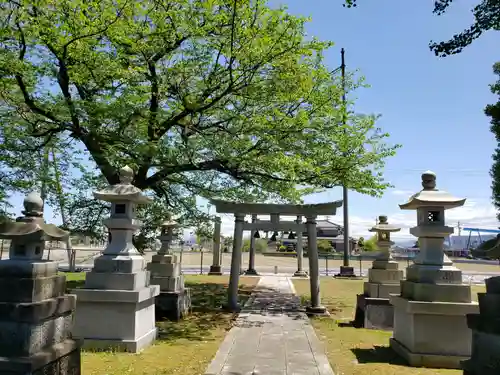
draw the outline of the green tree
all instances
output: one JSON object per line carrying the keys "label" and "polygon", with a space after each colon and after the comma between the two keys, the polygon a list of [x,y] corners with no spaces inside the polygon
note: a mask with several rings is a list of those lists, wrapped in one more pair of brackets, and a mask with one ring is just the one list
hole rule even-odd
{"label": "green tree", "polygon": [[364,237],[359,237],[358,242],[357,240],[358,247],[362,249],[364,246]]}
{"label": "green tree", "polygon": [[202,249],[209,241],[210,243],[213,239],[213,234],[214,230],[212,224],[207,221],[205,222],[201,222],[197,225],[195,229],[196,242]]}
{"label": "green tree", "polygon": [[[353,191],[379,196],[387,186],[380,172],[386,158],[394,154],[395,148],[384,143],[387,135],[375,127],[376,116],[359,115],[342,105],[339,77],[332,75],[323,62],[323,53],[332,43],[305,37],[305,18],[290,15],[283,9],[271,9],[261,0],[177,0],[149,0],[138,3],[122,0],[104,0],[99,3],[77,0],[5,1],[0,9],[1,35],[0,75],[1,121],[9,128],[30,136],[40,146],[56,139],[68,139],[66,151],[84,150],[108,183],[118,183],[118,169],[126,163],[137,172],[133,184],[144,190],[152,190],[163,199],[170,211],[187,216],[196,212],[196,196],[250,201],[272,199],[276,201],[299,201],[304,194],[343,184]],[[349,74],[346,86],[347,93],[361,86]],[[348,121],[342,125],[345,113]]]}
{"label": "green tree", "polygon": [[227,248],[228,250],[232,247],[233,243],[233,237],[231,236],[224,236],[222,242],[221,246],[223,246],[223,251]]}
{"label": "green tree", "polygon": [[[493,73],[497,76],[497,80],[494,84],[490,85],[491,92],[497,97],[497,101],[495,104],[487,105],[485,109],[485,114],[490,117],[490,129],[494,136],[497,142],[497,146],[493,154],[493,164],[490,173],[492,180],[492,199],[494,204],[497,209],[500,209],[500,62],[496,62],[493,67]],[[500,212],[497,216],[500,221]]]}
{"label": "green tree", "polygon": [[[261,253],[267,251],[268,247],[267,245],[267,241],[264,239],[256,239],[255,242],[255,251]],[[245,239],[243,242],[242,251],[247,253],[250,249],[250,239]]]}
{"label": "green tree", "polygon": [[330,241],[326,240],[322,239],[324,240],[318,240],[317,243],[317,247],[319,252],[331,252],[333,249],[333,247]]}
{"label": "green tree", "polygon": [[[459,53],[482,35],[485,31],[493,30],[497,31],[500,30],[500,3],[496,0],[480,0],[478,5],[472,8],[472,12],[474,19],[473,24],[460,33],[456,34],[448,41],[436,42],[431,41],[429,47],[436,55],[442,57]],[[446,13],[453,1],[454,0],[434,0],[434,6],[433,13],[437,15],[442,15]],[[349,8],[357,6],[357,0],[345,0],[344,6]]]}
{"label": "green tree", "polygon": [[365,251],[378,251],[379,249],[377,245],[377,241],[378,241],[377,235],[374,235],[369,238],[370,239],[364,240],[364,244],[363,249]]}

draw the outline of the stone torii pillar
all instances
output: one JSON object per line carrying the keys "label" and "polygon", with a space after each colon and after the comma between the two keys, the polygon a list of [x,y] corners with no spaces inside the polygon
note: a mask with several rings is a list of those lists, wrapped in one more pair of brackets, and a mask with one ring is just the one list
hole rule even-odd
{"label": "stone torii pillar", "polygon": [[210,268],[209,275],[223,275],[221,266],[222,265],[221,242],[221,218],[216,216],[215,220],[213,240],[213,262]]}
{"label": "stone torii pillar", "polygon": [[[255,244],[255,239],[256,241],[255,234],[259,231],[255,230],[252,230],[250,234],[249,258],[249,263],[247,271],[244,273],[247,275],[258,275],[255,269],[255,255],[256,251]],[[252,223],[256,223],[257,221],[257,215],[253,214],[255,215],[252,215]]]}
{"label": "stone torii pillar", "polygon": [[241,269],[242,247],[245,215],[240,213],[235,213],[235,222],[233,242],[233,249],[231,257],[231,266],[229,282],[228,293],[227,309],[231,311],[239,311],[240,307],[238,301],[238,296],[239,278]]}
{"label": "stone torii pillar", "polygon": [[306,224],[308,240],[308,254],[309,260],[310,282],[311,305],[306,308],[306,313],[309,315],[328,315],[328,312],[325,307],[321,305],[319,271],[319,264],[317,244],[317,240],[316,215],[308,215],[306,218]]}
{"label": "stone torii pillar", "polygon": [[[297,266],[297,270],[294,274],[294,276],[299,277],[307,277],[307,273],[303,270],[303,234],[301,230],[299,230],[298,232],[297,230],[296,240]],[[298,224],[302,224],[302,216],[298,215],[296,221],[294,221]]]}

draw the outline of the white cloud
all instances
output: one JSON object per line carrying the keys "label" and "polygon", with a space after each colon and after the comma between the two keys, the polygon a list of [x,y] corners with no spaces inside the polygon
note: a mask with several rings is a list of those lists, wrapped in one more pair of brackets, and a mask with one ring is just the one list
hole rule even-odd
{"label": "white cloud", "polygon": [[[460,221],[461,228],[468,227],[488,229],[497,229],[500,225],[496,217],[496,209],[486,200],[477,199],[475,200],[467,200],[465,206],[445,211],[447,226],[456,227]],[[401,231],[393,234],[393,238],[397,240],[403,240],[415,238],[409,232],[409,228],[416,226],[416,211],[399,210],[397,205],[390,211],[381,212],[381,214],[387,215],[390,223],[402,227]],[[368,231],[375,223],[377,215],[360,215],[356,212],[351,212],[349,217],[350,229],[350,235],[354,237],[362,236],[366,238],[374,234]],[[222,234],[232,236],[234,228],[234,216],[227,214],[222,214]],[[339,210],[335,216],[329,216],[330,220],[343,226],[343,219],[342,210]],[[293,217],[287,217],[282,220],[293,220]],[[318,219],[325,219],[325,216],[319,216]],[[261,219],[267,219],[267,216],[262,216]],[[246,220],[250,220],[249,216]]]}
{"label": "white cloud", "polygon": [[415,192],[410,190],[392,189],[394,190],[390,190],[390,192],[392,195],[401,196],[409,197],[415,193]]}

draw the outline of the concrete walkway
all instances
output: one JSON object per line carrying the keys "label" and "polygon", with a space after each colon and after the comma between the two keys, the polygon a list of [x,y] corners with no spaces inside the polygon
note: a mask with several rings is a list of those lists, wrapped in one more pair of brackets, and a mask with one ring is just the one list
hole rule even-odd
{"label": "concrete walkway", "polygon": [[306,315],[299,311],[300,301],[294,293],[294,289],[290,279],[283,276],[262,276],[251,297],[237,319],[234,327],[230,330],[204,375],[334,375],[323,349]]}

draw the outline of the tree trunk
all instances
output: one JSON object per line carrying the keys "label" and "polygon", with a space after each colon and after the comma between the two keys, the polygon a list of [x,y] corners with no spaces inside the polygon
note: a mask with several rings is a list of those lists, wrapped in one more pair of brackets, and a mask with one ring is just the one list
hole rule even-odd
{"label": "tree trunk", "polygon": [[[66,229],[69,228],[69,221],[65,209],[65,199],[62,187],[60,173],[58,168],[56,155],[53,149],[51,150],[52,156],[52,162],[54,171],[56,186],[56,191],[59,205],[60,213],[63,225]],[[76,268],[76,251],[73,249],[70,236],[68,236],[66,240],[66,247],[69,266],[69,272],[75,272]]]}

